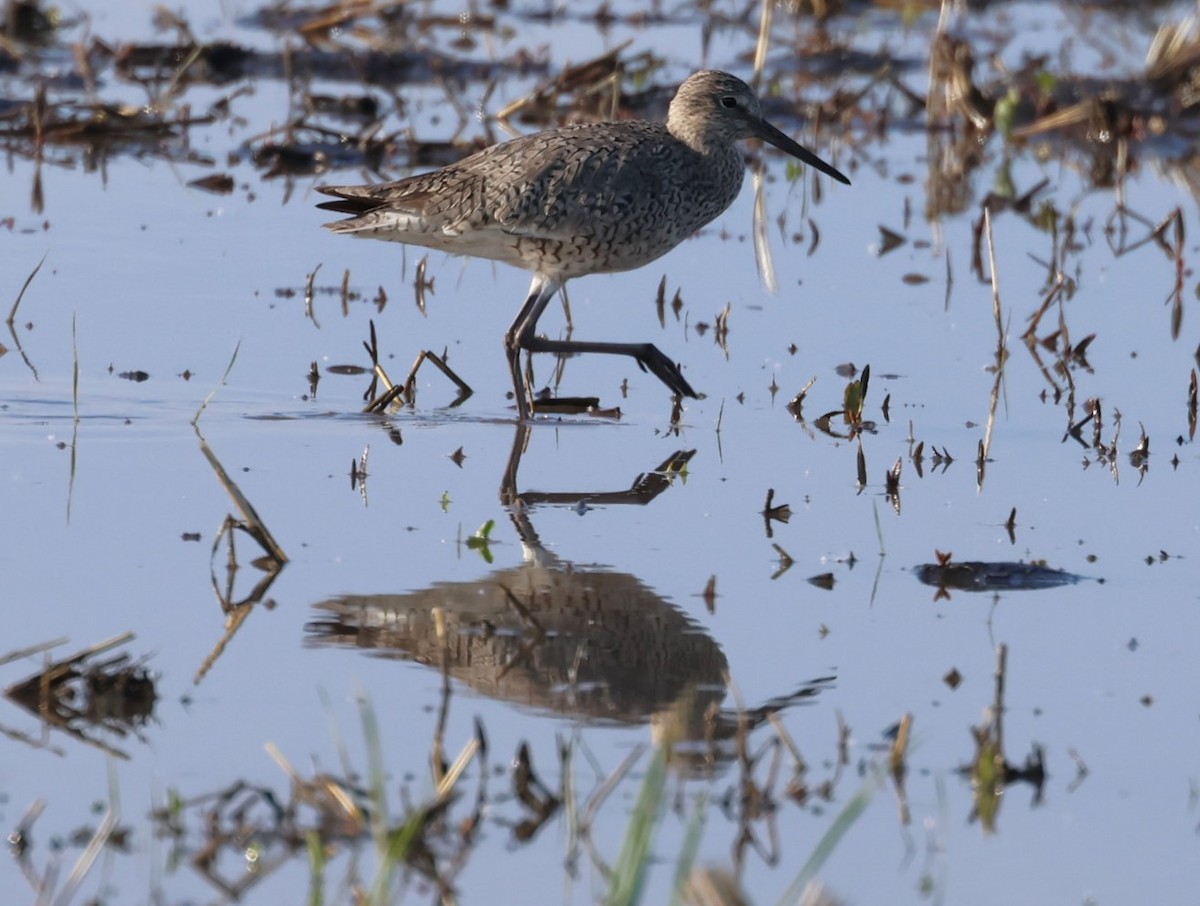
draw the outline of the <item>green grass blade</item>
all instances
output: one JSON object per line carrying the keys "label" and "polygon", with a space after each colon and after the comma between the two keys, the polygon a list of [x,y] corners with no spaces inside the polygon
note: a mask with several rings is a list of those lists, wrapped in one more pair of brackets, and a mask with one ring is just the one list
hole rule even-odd
{"label": "green grass blade", "polygon": [[684,842],[672,887],[671,906],[680,906],[685,883],[691,873],[702,839],[708,813],[708,795],[702,792],[687,826]]}
{"label": "green grass blade", "polygon": [[651,855],[651,846],[665,791],[666,767],[666,749],[661,746],[654,750],[617,862],[614,866],[606,906],[630,906],[638,902]]}
{"label": "green grass blade", "polygon": [[866,809],[879,787],[879,780],[873,776],[868,778],[839,814],[837,818],[818,842],[812,853],[798,875],[780,901],[781,906],[797,903],[807,883],[812,880],[852,826]]}
{"label": "green grass blade", "polygon": [[312,828],[305,836],[310,865],[310,881],[309,894],[307,902],[308,906],[323,906],[324,900],[324,879],[326,863],[326,857],[320,833]]}

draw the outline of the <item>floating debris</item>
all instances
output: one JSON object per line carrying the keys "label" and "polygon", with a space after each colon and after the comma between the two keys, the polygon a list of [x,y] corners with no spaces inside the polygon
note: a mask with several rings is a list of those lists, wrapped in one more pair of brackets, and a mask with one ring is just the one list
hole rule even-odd
{"label": "floating debris", "polygon": [[141,661],[134,661],[128,654],[120,653],[102,660],[99,656],[134,639],[133,633],[126,633],[54,662],[23,680],[4,689],[5,696],[50,726],[112,755],[125,759],[128,755],[104,740],[104,736],[123,738],[131,734],[140,736],[140,730],[150,722],[157,700],[156,681]]}
{"label": "floating debris", "polygon": [[1027,590],[1041,590],[1075,584],[1089,578],[1049,567],[1039,562],[1019,562],[951,561],[948,555],[939,555],[939,563],[918,565],[913,571],[920,582],[938,588],[944,592],[950,589],[977,592]]}

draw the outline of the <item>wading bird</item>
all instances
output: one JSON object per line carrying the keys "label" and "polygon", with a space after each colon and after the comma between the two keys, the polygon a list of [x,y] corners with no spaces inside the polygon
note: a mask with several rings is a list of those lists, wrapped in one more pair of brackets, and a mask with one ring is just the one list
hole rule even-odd
{"label": "wading bird", "polygon": [[846,176],[764,120],[758,100],[749,85],[725,72],[706,69],[684,80],[670,105],[667,122],[626,121],[569,126],[513,139],[484,149],[442,169],[388,183],[358,186],[323,186],[317,190],[337,198],[318,207],[354,216],[326,225],[336,233],[399,242],[500,261],[534,271],[528,296],[504,338],[520,420],[529,419],[532,403],[520,369],[520,352],[599,353],[631,356],[678,396],[697,396],[677,365],[652,344],[553,340],[535,333],[538,319],[556,292],[570,279],[584,275],[634,270],[662,256],[728,208],[742,187],[745,165],[738,140],[758,137],[848,186]]}

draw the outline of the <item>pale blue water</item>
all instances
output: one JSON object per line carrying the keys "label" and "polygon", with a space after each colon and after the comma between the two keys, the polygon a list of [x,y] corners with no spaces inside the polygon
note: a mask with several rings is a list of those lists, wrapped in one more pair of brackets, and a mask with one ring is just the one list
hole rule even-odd
{"label": "pale blue water", "polygon": [[[780,292],[768,295],[754,267],[751,191],[702,235],[641,272],[579,280],[570,286],[576,338],[655,341],[707,397],[688,403],[679,435],[668,434],[670,404],[660,384],[626,361],[592,357],[567,362],[562,393],[593,393],[624,411],[620,423],[574,419],[536,426],[520,470],[520,490],[622,490],[678,449],[696,450],[685,476],[648,506],[536,507],[530,517],[545,547],[564,561],[629,575],[689,616],[721,649],[740,697],[751,706],[833,673],[837,682],[782,718],[818,782],[832,775],[839,713],[852,730],[849,765],[830,803],[797,807],[777,788],[778,864],[747,852],[741,880],[756,903],[778,901],[877,758],[881,734],[907,712],[914,716],[906,828],[889,789],[879,791],[819,875],[848,902],[1188,902],[1196,884],[1197,631],[1198,462],[1185,417],[1197,338],[1192,272],[1185,273],[1183,335],[1173,342],[1167,306],[1176,265],[1153,245],[1116,259],[1102,237],[1116,195],[1087,186],[1080,166],[1017,156],[1012,176],[1022,191],[1048,176],[1047,198],[1091,226],[1068,268],[1080,287],[1063,311],[1073,344],[1094,332],[1086,369],[1072,370],[1076,399],[1101,398],[1107,443],[1121,414],[1116,473],[1065,435],[1069,416],[1019,338],[1042,297],[1050,237],[1010,212],[994,218],[1009,350],[984,485],[977,487],[974,457],[987,420],[996,338],[990,290],[969,272],[973,220],[999,166],[1000,143],[988,144],[966,215],[925,222],[926,136],[892,132],[884,142],[857,126],[835,155],[854,187],[823,185],[819,204],[786,182],[782,160],[769,156],[768,224]],[[127,630],[157,676],[161,700],[142,738],[106,739],[131,756],[115,766],[133,851],[111,856],[86,882],[113,902],[221,902],[187,864],[172,868],[145,815],[170,789],[190,798],[244,779],[286,794],[288,779],[262,748],[273,742],[302,774],[340,771],[334,718],[360,771],[367,765],[354,698],[366,694],[378,713],[394,805],[403,783],[418,800],[431,788],[427,765],[442,680],[434,669],[304,644],[315,603],[340,594],[402,594],[519,566],[523,550],[497,494],[513,438],[501,337],[527,289],[524,273],[431,255],[429,314],[418,313],[410,290],[417,256],[392,245],[341,240],[320,229],[311,179],[265,182],[245,160],[224,167],[225,154],[287,113],[286,90],[263,82],[233,106],[249,123],[196,134],[240,188],[222,198],[185,187],[207,168],[117,157],[100,174],[44,167],[45,214],[29,211],[30,164],[15,158],[0,179],[0,216],[16,218],[0,260],[0,300],[10,305],[30,269],[47,256],[18,313],[18,334],[38,379],[12,347],[0,362],[5,651],[68,635],[70,652]],[[498,872],[512,902],[598,901],[606,882],[587,855],[567,873],[568,824],[557,816],[530,845],[509,845],[518,805],[503,797],[485,814],[481,839],[454,882],[460,902],[495,900]],[[241,343],[233,371],[199,422],[204,437],[292,559],[201,680],[193,681],[227,631],[210,579],[211,541],[231,507],[189,422]],[[0,738],[0,825],[10,831],[36,798],[48,804],[33,833],[41,865],[51,839],[97,819],[90,805],[108,796],[107,757],[56,732],[63,758]],[[605,772],[653,735],[650,726],[593,728],[455,688],[446,733],[452,757],[483,721],[496,767],[527,741],[542,780],[557,785],[556,739],[578,732]],[[1004,797],[996,835],[969,821],[971,790],[956,772],[974,753],[970,733],[991,701],[996,644],[1009,645],[1005,743],[1014,764],[1043,744],[1049,773],[1041,805],[1019,784]],[[454,393],[435,371],[423,372],[417,410],[380,420],[357,415],[366,379],[324,375],[315,400],[306,399],[308,365],[368,364],[361,347],[372,316],[394,378],[423,347],[442,352],[478,392],[459,410],[442,410]],[[911,573],[941,549],[962,560],[1038,560],[1096,580],[1044,592],[936,595]],[[552,66],[589,57],[627,35],[686,73],[700,54],[697,24],[617,29],[601,40],[586,23],[530,24],[505,48],[553,41]],[[862,438],[869,486],[856,488],[856,446],[813,431],[814,419],[841,406],[844,362],[873,369],[866,411],[879,430]],[[1179,206],[1194,233],[1196,205],[1169,162],[1143,166],[1125,187],[1129,205],[1155,223]],[[640,772],[602,808],[592,837],[605,862],[616,860]],[[308,895],[309,865],[302,853],[255,887],[244,902],[296,902]],[[1037,7],[1015,5],[979,24],[1014,29],[1032,53],[1061,39]],[[687,820],[672,812],[662,823],[646,903],[664,900]],[[303,314],[305,276],[321,263],[316,285],[389,295],[384,313],[361,301],[343,318],[336,292],[316,296],[317,329]],[[931,16],[906,31],[876,13],[862,46],[927,47]],[[716,809],[705,827],[702,861],[728,866],[738,824]],[[743,71],[750,30],[721,30],[708,62]],[[147,12],[97,12],[96,32],[121,38],[144,26]],[[194,20],[204,34],[237,36],[236,12],[197,7]],[[768,487],[795,513],[768,541],[760,514]],[[652,304],[662,275],[686,307],[661,330]],[[671,781],[687,804],[703,790],[717,800],[737,783],[732,770],[711,783]],[[730,305],[728,353],[694,329]],[[70,472],[73,342],[80,365],[76,476]],[[1132,67],[1149,41],[1143,23],[1118,17]],[[34,900],[13,862],[2,863],[0,885],[16,903]],[[459,542],[493,519],[493,565]],[[39,724],[5,700],[0,727],[37,736]],[[903,458],[901,515],[884,499],[884,473]],[[369,445],[367,499],[349,487],[349,465]],[[1142,424],[1150,438],[1150,469],[1142,479],[1129,461]],[[876,258],[880,223],[907,235],[909,244]],[[328,899],[344,902],[345,855],[328,868]],[[37,660],[0,666],[4,687],[37,670]],[[784,406],[815,375],[800,426]],[[910,462],[909,427],[926,452],[924,478]],[[591,766],[580,756],[575,769],[583,795],[596,788]],[[956,457],[946,471],[931,469],[931,444]],[[831,592],[804,581],[826,571],[837,579]],[[237,580],[243,594],[261,575],[247,565]],[[557,333],[562,315],[552,306],[541,327]],[[116,374],[140,368],[151,380],[132,384]],[[965,680],[952,692],[941,679],[953,667]],[[795,561],[781,577],[775,542]],[[440,94],[420,88],[427,118]],[[716,576],[715,614],[701,595]],[[1015,546],[1002,525],[1017,508]],[[945,308],[947,250],[954,282]],[[259,552],[239,537],[243,562]],[[1081,784],[1071,750],[1088,766]],[[812,257],[810,217],[821,237]]]}

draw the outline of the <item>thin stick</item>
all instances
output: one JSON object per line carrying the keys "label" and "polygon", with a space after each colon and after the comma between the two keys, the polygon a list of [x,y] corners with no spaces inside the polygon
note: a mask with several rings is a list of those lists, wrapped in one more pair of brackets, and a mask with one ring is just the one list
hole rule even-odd
{"label": "thin stick", "polygon": [[76,315],[73,313],[72,322],[72,347],[73,359],[72,382],[73,415],[76,425],[79,420],[79,411],[78,407],[79,395],[79,380],[80,372],[77,339],[77,332]]}
{"label": "thin stick", "polygon": [[989,258],[989,264],[993,294],[993,312],[997,329],[996,374],[990,398],[988,419],[985,431],[985,437],[982,442],[977,470],[977,487],[982,490],[984,471],[984,466],[989,456],[995,422],[995,417],[1007,353],[1005,332],[1002,321],[1000,294],[995,248],[989,208],[985,204],[984,211],[984,226]]}
{"label": "thin stick", "polygon": [[[216,474],[218,479],[242,515],[247,533],[255,538],[277,564],[281,565],[288,562],[288,558],[251,503],[232,480],[203,437],[201,437],[201,451]],[[199,437],[199,432],[193,421],[194,427]]]}
{"label": "thin stick", "polygon": [[46,259],[46,255],[44,255],[37,265],[32,271],[26,279],[16,298],[8,316],[6,322],[11,328],[14,323],[17,312],[26,291],[29,286],[42,267]]}
{"label": "thin stick", "polygon": [[760,87],[768,50],[772,20],[774,0],[763,0],[761,7],[760,23],[753,67],[754,74],[752,83],[756,93]]}
{"label": "thin stick", "polygon": [[[93,834],[86,848],[80,855],[64,886],[53,901],[56,906],[69,904],[117,827],[120,816],[119,803],[115,808],[111,804],[101,823]],[[110,774],[114,773],[110,761]]]}
{"label": "thin stick", "polygon": [[766,288],[772,295],[777,291],[778,287],[770,244],[767,232],[767,213],[765,193],[764,165],[761,159],[753,171],[754,196],[753,221],[753,232],[756,263]]}
{"label": "thin stick", "polygon": [[304,315],[319,329],[320,325],[315,315],[314,306],[314,289],[315,279],[323,264],[319,262],[316,267],[308,276],[306,281]]}
{"label": "thin stick", "polygon": [[599,788],[592,793],[585,805],[585,809],[580,822],[580,827],[585,835],[589,832],[594,818],[600,807],[634,765],[641,756],[645,746],[637,745],[614,771],[604,779]]}
{"label": "thin stick", "polygon": [[807,769],[807,764],[803,758],[799,749],[793,738],[787,731],[777,713],[768,714],[768,720],[772,725],[783,744],[792,756],[794,761],[796,774],[803,774]]}
{"label": "thin stick", "polygon": [[68,637],[59,637],[24,648],[15,650],[0,656],[0,666],[16,660],[22,659],[62,645],[68,642]]}
{"label": "thin stick", "polygon": [[991,275],[991,281],[993,293],[993,312],[1000,341],[1003,346],[1003,331],[999,284],[996,262],[995,249],[989,208],[985,204],[984,211],[984,227],[989,256],[989,264]]}
{"label": "thin stick", "polygon": [[209,403],[215,396],[217,392],[225,383],[232,370],[240,349],[240,339],[237,344],[225,371],[216,387],[213,388],[203,401],[192,420],[192,426],[196,427],[201,416]]}

